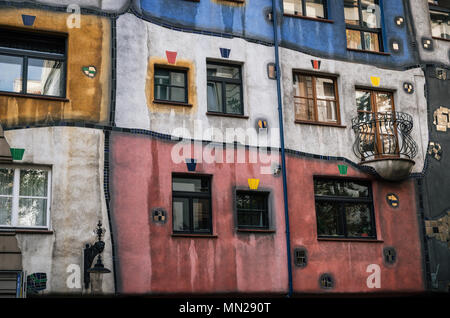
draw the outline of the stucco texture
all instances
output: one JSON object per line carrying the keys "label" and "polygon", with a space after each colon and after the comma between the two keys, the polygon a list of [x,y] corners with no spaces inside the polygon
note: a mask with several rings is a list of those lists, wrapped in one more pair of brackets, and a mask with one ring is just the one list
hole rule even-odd
{"label": "stucco texture", "polygon": [[[11,147],[25,148],[23,160],[14,163],[20,165],[41,165],[50,166],[52,175],[51,183],[50,228],[51,233],[32,234],[28,233],[18,233],[17,238],[22,255],[23,269],[29,274],[37,272],[46,272],[48,277],[47,288],[43,293],[48,294],[62,293],[67,294],[81,294],[90,292],[80,288],[69,288],[66,283],[71,273],[67,271],[69,265],[74,264],[80,266],[81,274],[83,269],[83,249],[86,243],[92,244],[97,240],[93,232],[100,219],[107,231],[104,240],[106,244],[105,249],[102,255],[105,267],[113,270],[110,232],[103,189],[103,162],[104,136],[102,131],[92,129],[65,127],[57,128],[40,128],[6,131],[5,135]],[[105,294],[114,293],[114,285],[113,274],[104,274],[102,284],[102,289]]]}
{"label": "stucco texture", "polygon": [[[31,9],[5,9],[1,8],[0,25],[36,31],[50,31],[68,35],[67,54],[67,66],[66,99],[54,100],[25,97],[8,96],[0,94],[0,120],[3,126],[31,124],[39,122],[45,122],[49,123],[62,120],[80,120],[92,122],[107,122],[109,114],[110,88],[109,82],[111,69],[110,58],[110,32],[111,26],[108,18],[91,15],[81,15],[81,28],[68,28],[66,21],[70,14],[64,13]],[[24,27],[22,20],[22,14],[37,16],[32,27]],[[89,78],[82,72],[82,68],[91,65],[96,67],[97,73],[94,78]]]}

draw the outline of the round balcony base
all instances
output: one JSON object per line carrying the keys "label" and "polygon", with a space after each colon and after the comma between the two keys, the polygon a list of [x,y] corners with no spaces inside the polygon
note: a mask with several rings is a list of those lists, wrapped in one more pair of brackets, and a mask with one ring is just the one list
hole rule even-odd
{"label": "round balcony base", "polygon": [[391,181],[400,181],[406,179],[410,174],[413,167],[415,163],[413,160],[404,158],[381,158],[363,162],[359,164],[372,167],[383,179]]}

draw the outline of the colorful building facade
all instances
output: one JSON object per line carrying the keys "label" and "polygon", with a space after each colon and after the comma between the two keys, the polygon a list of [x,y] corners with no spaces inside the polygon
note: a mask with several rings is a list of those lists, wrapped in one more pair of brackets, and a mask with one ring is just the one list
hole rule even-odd
{"label": "colorful building facade", "polygon": [[[0,20],[0,67],[23,70],[18,79],[11,76],[0,82],[0,118],[6,140],[2,179],[15,180],[10,187],[3,186],[2,200],[12,204],[2,209],[0,240],[8,241],[11,256],[19,253],[22,260],[12,259],[0,267],[0,274],[18,273],[29,280],[48,278],[43,294],[195,295],[287,295],[421,293],[432,290],[444,291],[448,282],[448,201],[445,195],[445,124],[448,78],[436,78],[448,73],[449,56],[446,38],[450,31],[427,12],[439,11],[441,21],[448,10],[435,4],[402,1],[198,0],[142,1],[80,1],[76,7],[58,3],[0,3],[3,14]],[[46,175],[47,192],[26,196],[26,174]],[[46,222],[26,221],[27,214],[47,217]],[[43,189],[43,181],[35,178],[31,192]],[[23,159],[15,159],[15,149],[25,149]],[[100,220],[102,231],[97,239],[93,231]],[[44,201],[48,210],[33,211]],[[106,267],[111,273],[98,274]]]}

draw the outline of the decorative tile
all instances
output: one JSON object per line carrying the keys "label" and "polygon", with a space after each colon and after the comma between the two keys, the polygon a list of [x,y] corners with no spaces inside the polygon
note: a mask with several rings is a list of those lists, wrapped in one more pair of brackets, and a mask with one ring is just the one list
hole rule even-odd
{"label": "decorative tile", "polygon": [[388,204],[392,207],[394,208],[398,208],[399,206],[399,199],[397,195],[393,193],[390,193],[386,195],[386,199]]}
{"label": "decorative tile", "polygon": [[428,154],[435,159],[439,161],[441,160],[442,154],[442,148],[440,144],[436,142],[429,142],[428,150]]}
{"label": "decorative tile", "polygon": [[22,21],[25,26],[33,26],[36,18],[36,16],[26,15],[22,15]]}
{"label": "decorative tile", "polygon": [[220,48],[220,51],[222,58],[229,58],[231,50],[232,49],[224,48]]}
{"label": "decorative tile", "polygon": [[82,70],[85,75],[90,78],[94,78],[96,76],[97,72],[97,70],[95,66],[85,66],[87,67],[82,67]]}
{"label": "decorative tile", "polygon": [[448,108],[441,106],[434,112],[433,116],[434,120],[433,123],[438,131],[446,132],[449,127],[450,129],[450,111]]}
{"label": "decorative tile", "polygon": [[405,82],[404,84],[403,82],[403,87],[404,91],[408,94],[413,94],[414,92],[414,88],[413,84],[409,82]]}
{"label": "decorative tile", "polygon": [[380,77],[372,76],[371,75],[370,79],[372,86],[378,87],[380,85],[380,81],[381,81]]}
{"label": "decorative tile", "polygon": [[321,62],[320,60],[311,60],[311,62],[313,69],[318,70],[320,70]]}

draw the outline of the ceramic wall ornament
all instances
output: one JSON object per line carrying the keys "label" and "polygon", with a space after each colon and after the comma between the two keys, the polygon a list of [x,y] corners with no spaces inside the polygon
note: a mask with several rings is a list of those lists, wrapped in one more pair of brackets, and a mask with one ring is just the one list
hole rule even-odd
{"label": "ceramic wall ornament", "polygon": [[96,76],[97,72],[97,70],[95,66],[84,66],[86,67],[82,67],[82,70],[85,75],[90,78],[94,78]]}
{"label": "ceramic wall ornament", "polygon": [[430,156],[439,161],[441,160],[443,151],[442,152],[442,148],[440,144],[436,142],[430,142],[428,147],[428,151],[427,151]]}

